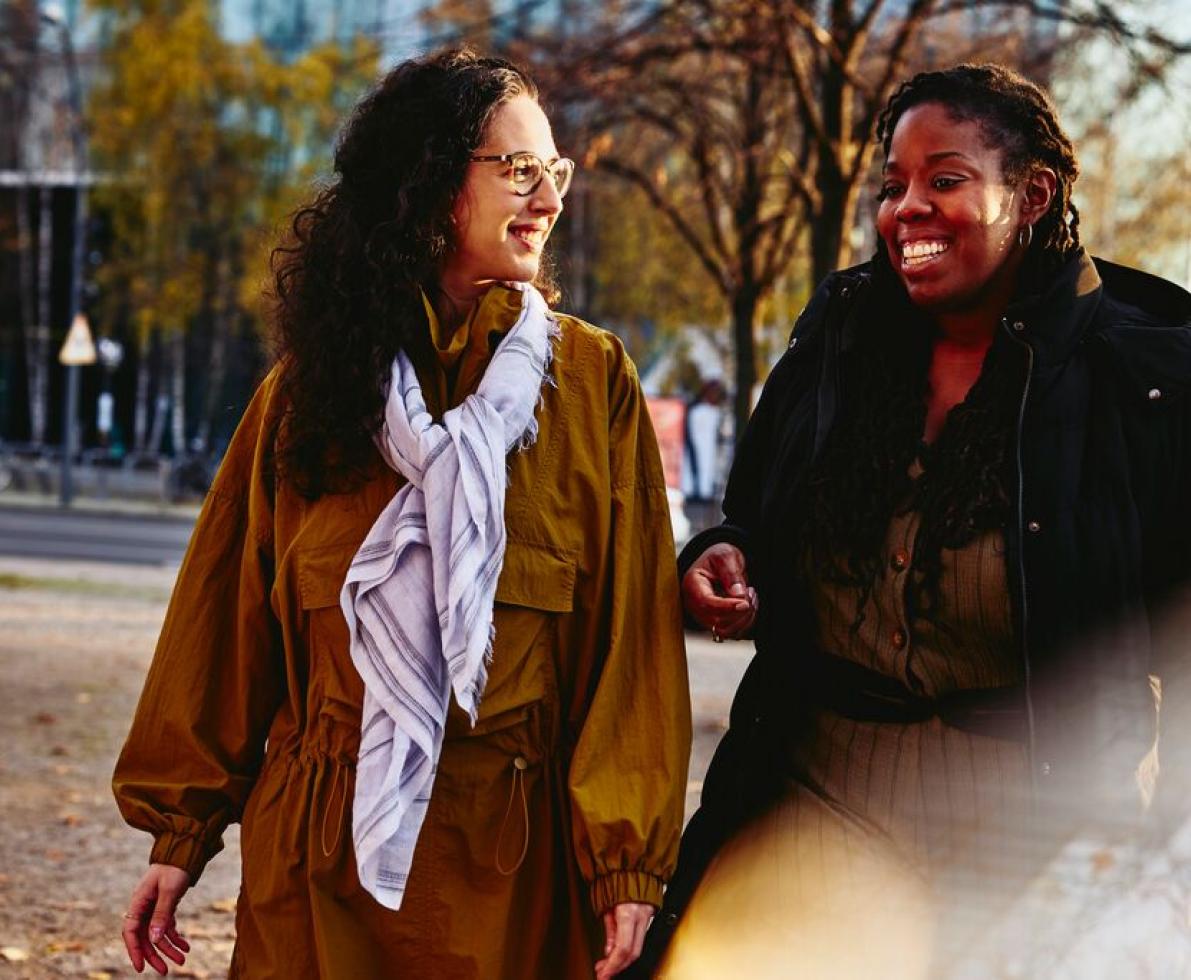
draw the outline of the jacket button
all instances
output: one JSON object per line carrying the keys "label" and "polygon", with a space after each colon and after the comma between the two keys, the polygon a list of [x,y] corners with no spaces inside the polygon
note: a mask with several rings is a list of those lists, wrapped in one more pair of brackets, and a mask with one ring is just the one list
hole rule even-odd
{"label": "jacket button", "polygon": [[1154,401],[1159,400],[1162,396],[1162,391],[1158,388],[1153,388],[1148,391],[1148,396],[1149,400]]}
{"label": "jacket button", "polygon": [[903,649],[906,645],[908,638],[906,631],[901,628],[896,628],[891,635],[891,642],[894,648],[898,650]]}
{"label": "jacket button", "polygon": [[891,567],[896,571],[904,571],[908,566],[910,557],[908,552],[905,548],[896,550],[891,558]]}
{"label": "jacket button", "polygon": [[788,349],[793,350],[797,346],[799,337],[792,337],[788,344]]}
{"label": "jacket button", "polygon": [[1036,520],[1030,520],[1027,525],[1027,530],[1031,533],[1037,534],[1041,529],[1041,524]]}
{"label": "jacket button", "polygon": [[665,915],[664,920],[668,926],[673,926],[677,924],[679,916],[674,912],[670,912]]}
{"label": "jacket button", "polygon": [[1024,322],[1020,321],[1015,321],[1012,325],[1013,330],[1017,332],[1021,332],[1025,330],[1026,326]]}

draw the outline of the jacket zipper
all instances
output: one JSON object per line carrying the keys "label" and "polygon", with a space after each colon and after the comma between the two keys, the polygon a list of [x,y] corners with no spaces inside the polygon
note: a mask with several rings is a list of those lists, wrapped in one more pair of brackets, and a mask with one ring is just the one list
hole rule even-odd
{"label": "jacket zipper", "polygon": [[1031,385],[1034,360],[1034,351],[1027,342],[1016,337],[1007,318],[1002,318],[1002,326],[1011,340],[1026,351],[1027,369],[1023,391],[1019,407],[1015,448],[1017,476],[1017,533],[1018,537],[1017,556],[1020,603],[1020,651],[1024,674],[1028,739],[1028,749],[1030,757],[1031,784],[1036,787],[1036,737],[1028,638],[1028,605],[1024,556],[1025,526],[1024,503],[1024,475],[1022,459],[1022,440],[1024,429],[1024,418]]}

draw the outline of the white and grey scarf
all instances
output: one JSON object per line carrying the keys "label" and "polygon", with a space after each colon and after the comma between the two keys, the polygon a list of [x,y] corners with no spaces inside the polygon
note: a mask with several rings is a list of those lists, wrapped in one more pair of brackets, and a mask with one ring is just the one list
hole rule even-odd
{"label": "white and grey scarf", "polygon": [[522,294],[522,311],[494,354],[475,393],[435,422],[428,412],[413,366],[403,352],[394,361],[379,447],[388,464],[409,481],[383,510],[352,561],[339,600],[349,628],[351,657],[365,688],[354,798],[353,839],[360,882],[384,907],[399,908],[434,782],[451,690],[474,724],[485,684],[493,637],[493,603],[505,552],[504,506],[507,482],[506,457],[512,449],[531,445],[537,434],[536,408],[558,330],[541,295],[529,284],[515,284]]}

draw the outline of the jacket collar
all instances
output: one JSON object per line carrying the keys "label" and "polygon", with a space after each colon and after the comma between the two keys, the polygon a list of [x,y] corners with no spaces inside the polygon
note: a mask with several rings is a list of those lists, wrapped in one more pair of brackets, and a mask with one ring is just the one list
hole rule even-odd
{"label": "jacket collar", "polygon": [[1061,268],[1041,292],[1020,296],[1009,305],[1002,320],[1003,327],[1011,335],[1029,344],[1033,350],[1036,366],[1046,366],[1063,362],[1071,355],[1089,328],[1103,297],[1103,283],[1095,263],[1081,247]]}

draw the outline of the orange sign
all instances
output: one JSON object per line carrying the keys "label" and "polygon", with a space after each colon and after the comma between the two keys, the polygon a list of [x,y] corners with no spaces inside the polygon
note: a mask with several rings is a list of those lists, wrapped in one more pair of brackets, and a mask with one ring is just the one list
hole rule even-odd
{"label": "orange sign", "polygon": [[680,490],[684,441],[686,405],[682,399],[670,397],[646,397],[647,407],[658,442],[666,486]]}

